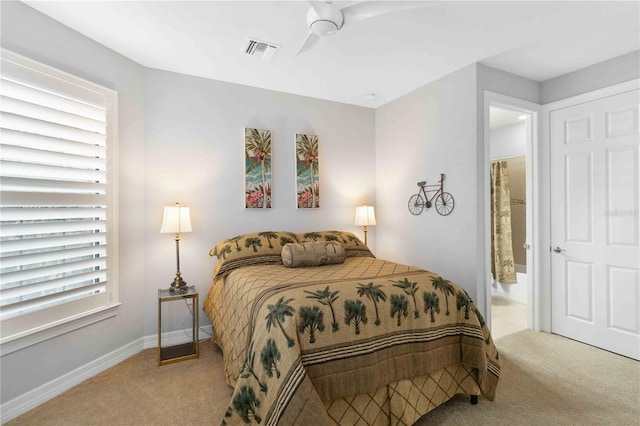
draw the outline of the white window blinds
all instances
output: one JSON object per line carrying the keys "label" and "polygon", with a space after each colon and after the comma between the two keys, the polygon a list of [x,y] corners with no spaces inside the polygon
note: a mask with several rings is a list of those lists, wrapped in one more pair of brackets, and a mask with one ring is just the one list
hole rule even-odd
{"label": "white window blinds", "polygon": [[21,334],[115,303],[111,256],[114,233],[115,209],[113,203],[115,189],[112,159],[113,125],[115,93],[109,90],[3,50],[0,74],[0,315],[3,339],[12,334]]}

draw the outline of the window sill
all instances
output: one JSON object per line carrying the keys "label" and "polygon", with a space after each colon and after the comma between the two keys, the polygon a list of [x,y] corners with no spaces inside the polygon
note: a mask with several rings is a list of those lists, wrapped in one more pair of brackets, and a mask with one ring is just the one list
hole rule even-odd
{"label": "window sill", "polygon": [[63,319],[54,323],[52,323],[14,335],[0,338],[0,354],[3,356],[47,340],[101,321],[117,315],[120,303],[104,307]]}

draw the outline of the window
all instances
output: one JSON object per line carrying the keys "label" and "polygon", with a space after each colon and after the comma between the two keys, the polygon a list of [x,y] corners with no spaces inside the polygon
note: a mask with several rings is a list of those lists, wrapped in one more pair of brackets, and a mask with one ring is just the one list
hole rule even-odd
{"label": "window", "polygon": [[0,323],[3,354],[7,352],[8,343],[27,337],[27,343],[20,344],[14,350],[115,314],[117,302],[116,177],[115,168],[117,95],[112,91],[2,49],[0,73]]}

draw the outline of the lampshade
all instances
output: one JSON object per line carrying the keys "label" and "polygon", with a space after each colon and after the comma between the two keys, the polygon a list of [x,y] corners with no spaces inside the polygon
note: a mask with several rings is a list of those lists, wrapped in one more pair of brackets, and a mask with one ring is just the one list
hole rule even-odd
{"label": "lampshade", "polygon": [[160,232],[163,233],[175,233],[175,234],[192,232],[192,228],[190,218],[190,207],[183,207],[176,203],[176,206],[168,206],[164,207],[164,216],[162,226]]}
{"label": "lampshade", "polygon": [[355,225],[360,226],[369,226],[376,225],[375,213],[374,212],[374,208],[375,207],[371,206],[364,205],[357,207],[356,212]]}

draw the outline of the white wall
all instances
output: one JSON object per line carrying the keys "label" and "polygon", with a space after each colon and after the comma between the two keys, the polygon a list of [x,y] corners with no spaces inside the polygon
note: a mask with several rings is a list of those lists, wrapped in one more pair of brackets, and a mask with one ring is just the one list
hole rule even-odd
{"label": "white wall", "polygon": [[[157,322],[155,303],[158,288],[168,286],[175,273],[175,246],[172,235],[160,234],[163,206],[178,202],[190,207],[194,232],[182,235],[180,243],[181,271],[184,279],[199,289],[201,305],[208,291],[216,258],[209,257],[208,252],[217,242],[241,233],[270,230],[302,231],[336,229],[352,231],[362,238],[362,228],[354,227],[355,207],[363,203],[375,205],[374,109],[370,109],[156,70],[146,69],[145,74],[145,110],[146,156],[145,161],[146,227],[146,244],[145,335],[154,334]],[[244,126],[272,130],[272,162],[273,194],[271,209],[244,209]],[[296,176],[294,136],[295,132],[319,135],[320,166],[320,209],[296,209]],[[167,330],[183,328],[181,317],[167,326]],[[376,229],[372,226],[368,245],[374,249]],[[201,310],[201,324],[208,324],[208,320]]]}
{"label": "white wall", "polygon": [[[476,292],[476,221],[477,209],[475,188],[476,160],[476,65],[470,65],[385,105],[376,110],[376,183],[378,256],[436,271],[464,287],[475,300]],[[435,184],[441,173],[445,173],[445,190],[455,197],[455,208],[449,216],[440,216],[433,208],[417,216],[410,215],[407,206],[408,198],[417,192],[416,182],[426,180]]]}
{"label": "white wall", "polygon": [[[484,179],[489,179],[489,165],[484,163],[484,91],[487,90],[533,102],[539,102],[540,88],[536,82],[479,64],[473,64],[446,76],[376,110],[376,197],[378,201],[377,251],[378,255],[436,271],[464,287],[474,299],[482,312],[486,312],[485,302],[488,291],[485,258],[489,245],[485,238],[485,218]],[[425,179],[435,183],[441,172],[446,174],[445,189],[454,196],[456,204],[453,213],[445,218],[432,210],[413,217],[407,210],[408,197],[417,191],[416,182]]]}
{"label": "white wall", "polygon": [[541,103],[546,104],[556,101],[628,81],[636,79],[640,76],[640,50],[636,50],[620,56],[546,81],[541,84]]}
{"label": "white wall", "polygon": [[1,385],[1,399],[3,403],[40,385],[65,374],[137,339],[142,336],[144,312],[139,303],[144,297],[145,275],[144,254],[145,250],[144,181],[145,158],[144,107],[142,84],[143,72],[140,66],[18,2],[2,2],[0,39],[2,47],[118,91],[119,140],[118,163],[121,188],[118,199],[119,207],[119,296],[122,303],[117,316],[84,328],[4,356],[0,359]]}
{"label": "white wall", "polygon": [[[356,206],[363,203],[375,204],[374,110],[154,70],[147,69],[90,40],[19,2],[2,2],[1,41],[3,47],[116,90],[119,96],[119,165],[120,311],[115,317],[7,355],[1,358],[2,404],[91,363],[105,355],[157,332],[157,288],[167,288],[175,273],[175,246],[172,236],[159,233],[163,206],[179,201],[192,207],[193,233],[181,235],[181,270],[187,282],[200,290],[202,303],[208,289],[215,259],[208,256],[209,248],[220,240],[243,232],[286,229],[294,232],[337,228],[361,234],[362,230],[353,225]],[[250,211],[243,208],[244,126],[268,128],[273,132],[273,208],[267,211]],[[321,209],[297,210],[295,206],[294,132],[316,133],[320,140]],[[163,332],[184,328],[182,315],[163,325]],[[375,248],[375,227],[369,233],[370,247]],[[207,325],[206,317],[201,313],[202,324]]]}
{"label": "white wall", "polygon": [[[362,234],[352,225],[355,205],[375,202],[379,225],[370,229],[370,244],[380,256],[435,270],[463,285],[473,296],[484,291],[485,270],[483,265],[484,203],[481,189],[487,172],[483,164],[483,90],[489,90],[540,104],[541,84],[478,64],[468,66],[376,110],[370,110],[152,70],[148,70],[20,3],[1,1],[0,42],[3,47],[113,89],[119,93],[119,163],[120,313],[113,318],[2,357],[0,363],[2,404],[143,337],[155,333],[156,289],[167,285],[174,275],[174,245],[170,236],[158,233],[163,206],[178,201],[193,208],[194,233],[182,235],[181,268],[186,279],[205,294],[213,262],[205,253],[220,238],[261,228],[301,230],[338,227]],[[271,127],[274,135],[274,208],[269,212],[242,209],[242,127]],[[290,193],[294,192],[293,132],[310,131],[320,135],[322,208],[316,211],[296,211]],[[414,218],[407,212],[407,200],[417,189],[415,182],[423,179],[436,180],[440,172],[448,174],[444,187],[456,197],[456,208],[450,217],[440,217],[433,210]],[[595,89],[582,73],[543,83],[542,91],[567,96]],[[596,80],[597,85],[614,84],[620,75],[638,77],[638,64],[632,57],[602,65],[610,71]],[[475,299],[483,311],[481,294]],[[570,95],[560,90],[571,86]],[[179,320],[170,326],[180,328]]]}
{"label": "white wall", "polygon": [[526,155],[526,123],[523,122],[490,130],[490,159],[493,160],[511,157],[522,156]]}

